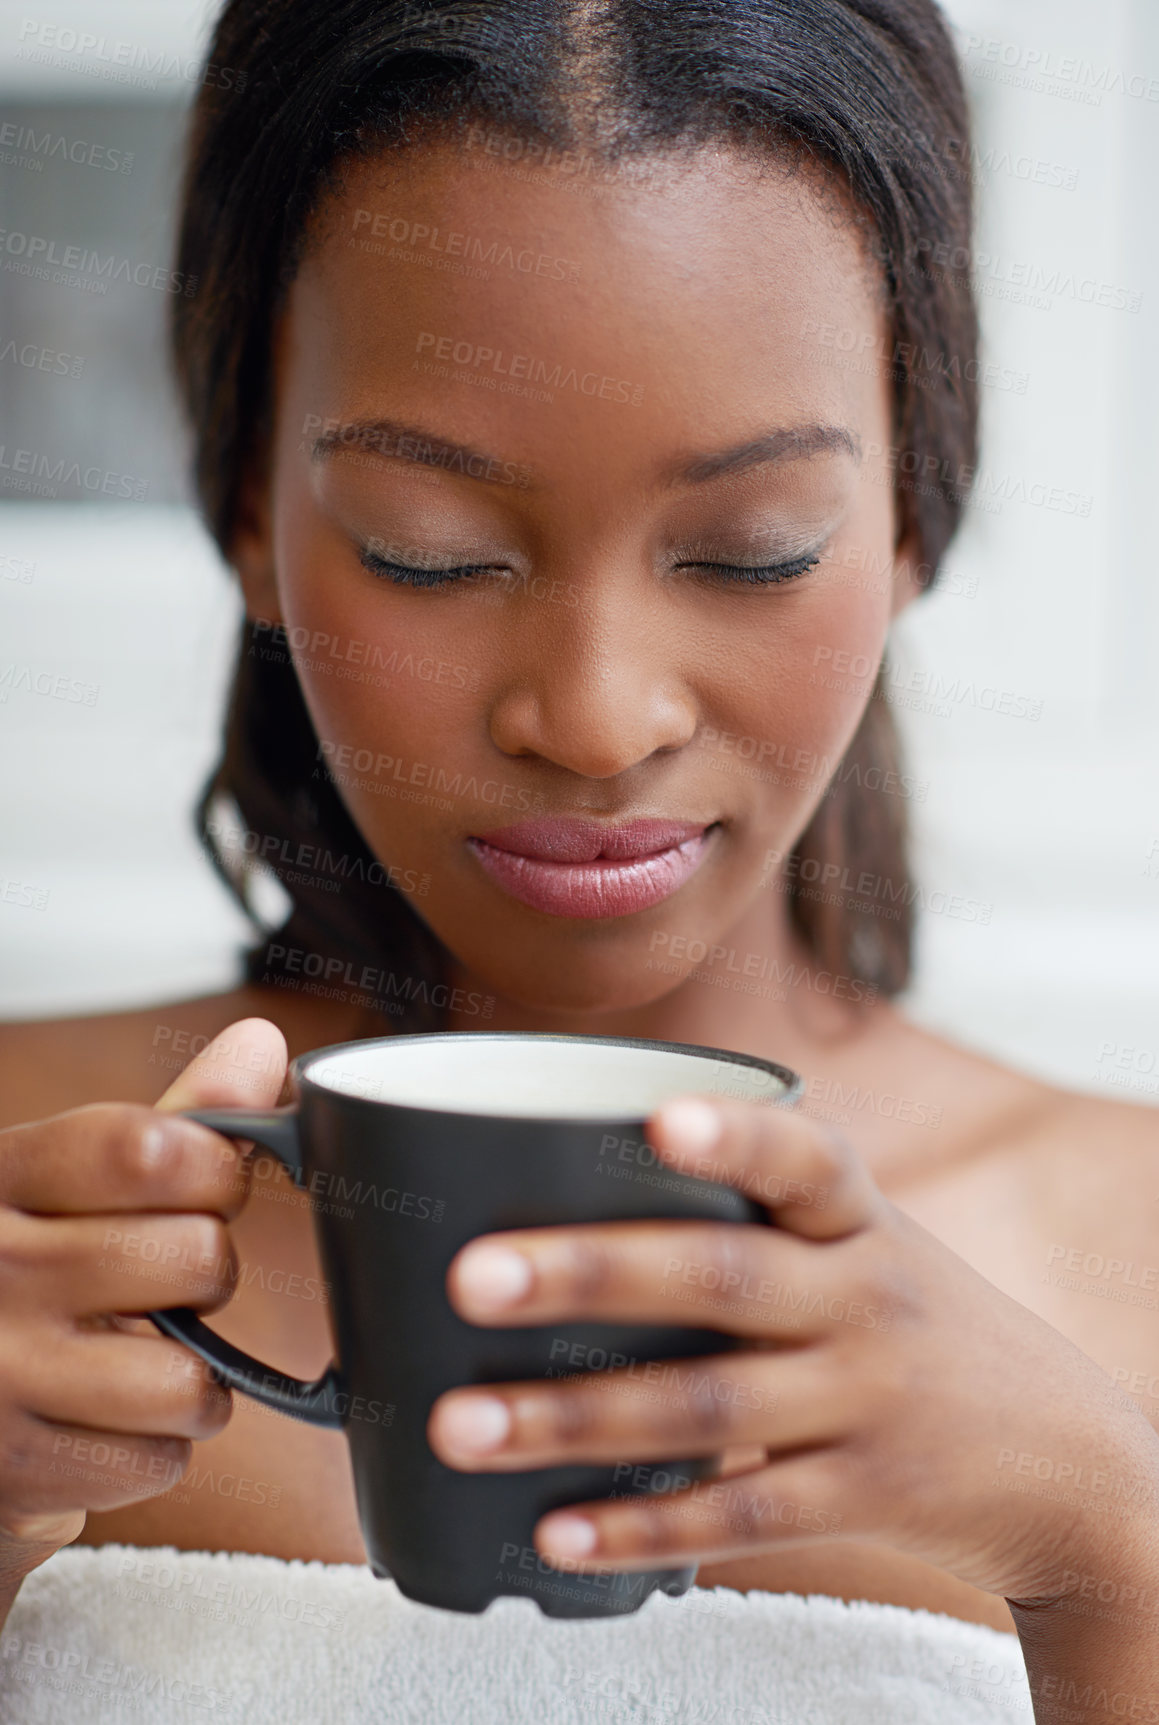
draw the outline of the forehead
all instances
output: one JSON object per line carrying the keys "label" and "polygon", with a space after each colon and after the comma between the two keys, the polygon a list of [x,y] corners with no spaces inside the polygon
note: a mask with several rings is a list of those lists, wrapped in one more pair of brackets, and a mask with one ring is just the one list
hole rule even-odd
{"label": "forehead", "polygon": [[[872,353],[884,339],[886,323],[880,280],[868,256],[864,228],[844,194],[815,168],[711,146],[583,180],[529,174],[479,150],[432,144],[349,164],[340,187],[317,212],[283,320],[279,357],[296,409],[350,419],[390,408],[421,414],[437,403],[448,431],[502,428],[512,457],[525,456],[564,425],[589,425],[612,441],[677,420],[695,425],[700,444],[735,434],[738,426],[801,419],[867,424],[885,408],[884,367],[832,363],[847,353]],[[840,347],[821,332],[841,331]]]}

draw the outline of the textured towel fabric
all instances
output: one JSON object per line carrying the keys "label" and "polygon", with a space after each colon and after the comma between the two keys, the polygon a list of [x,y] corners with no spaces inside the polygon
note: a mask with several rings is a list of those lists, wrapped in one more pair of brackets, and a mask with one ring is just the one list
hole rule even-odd
{"label": "textured towel fabric", "polygon": [[0,1637],[0,1720],[6,1725],[173,1725],[213,1721],[264,1725],[721,1725],[1033,1725],[1029,1690],[1016,1638],[940,1615],[822,1597],[693,1589],[680,1599],[654,1594],[636,1615],[610,1622],[549,1620],[530,1600],[502,1598],[477,1617],[417,1606],[364,1568],[241,1555],[111,1546],[64,1548],[27,1579]]}

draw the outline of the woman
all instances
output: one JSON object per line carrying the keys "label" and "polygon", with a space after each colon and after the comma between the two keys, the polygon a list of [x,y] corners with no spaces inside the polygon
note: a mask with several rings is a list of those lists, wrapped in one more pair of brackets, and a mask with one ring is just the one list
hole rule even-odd
{"label": "woman", "polygon": [[[241,581],[248,609],[221,767],[202,807],[203,830],[240,893],[255,852],[282,876],[296,910],[250,957],[244,984],[219,997],[4,1032],[3,1096],[13,1128],[1,1141],[4,1444],[0,1486],[8,1599],[51,1552],[72,1540],[362,1561],[342,1440],[230,1401],[136,1316],[159,1303],[149,1257],[179,1262],[165,1300],[211,1310],[227,1338],[306,1376],[328,1349],[324,1303],[274,1292],[273,1270],[317,1283],[309,1215],[259,1162],[250,1193],[232,1151],[173,1113],[195,1103],[276,1101],[288,1052],[393,1030],[554,1030],[689,1041],[773,1056],[806,1074],[809,1100],[796,1117],[693,1101],[660,1111],[649,1136],[671,1161],[822,1185],[828,1204],[778,1204],[780,1230],[745,1233],[745,1271],[823,1293],[815,1316],[725,1311],[699,1277],[700,1316],[742,1335],[762,1408],[653,1407],[577,1383],[448,1394],[432,1413],[430,1441],[452,1467],[498,1468],[726,1450],[728,1471],[819,1518],[731,1527],[674,1497],[548,1517],[536,1534],[544,1555],[627,1567],[700,1560],[699,1584],[887,1602],[1019,1633],[1040,1719],[1065,1691],[1083,1719],[1159,1716],[1159,1656],[1145,1611],[1080,1615],[1090,1577],[1136,1602],[1159,1585],[1159,1446],[1152,1419],[1115,1386],[1159,1367],[1159,1345],[1145,1308],[1085,1298],[1050,1272],[1076,1253],[1147,1262],[1159,1162],[1153,1113],[1060,1093],[918,1031],[889,1004],[909,976],[903,775],[876,676],[891,619],[927,585],[962,513],[975,446],[974,313],[961,279],[922,267],[933,243],[968,244],[968,191],[951,158],[967,128],[950,40],[930,0],[628,0],[405,6],[374,0],[232,0],[220,20],[193,123],[178,266],[198,287],[175,306],[174,343],[206,519]],[[523,1232],[461,1253],[448,1292],[472,1322],[542,1322],[671,1310],[656,1292],[673,1225]],[[278,1482],[278,1513],[172,1483],[195,1441],[219,1466]],[[121,1478],[51,1461],[93,1428],[132,1448]],[[827,1123],[837,1091],[903,1102],[856,1109],[842,1136]],[[696,1262],[719,1266],[727,1243],[705,1231]],[[155,1106],[162,1074],[199,1049]]]}

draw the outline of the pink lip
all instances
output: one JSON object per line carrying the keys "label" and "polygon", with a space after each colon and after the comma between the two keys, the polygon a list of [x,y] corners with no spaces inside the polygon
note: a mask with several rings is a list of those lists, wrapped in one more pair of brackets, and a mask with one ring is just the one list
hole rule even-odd
{"label": "pink lip", "polygon": [[553,915],[581,919],[604,918],[632,914],[672,896],[697,869],[707,853],[711,834],[704,824],[640,819],[615,828],[573,816],[520,823],[468,839],[468,846],[497,886],[530,907]]}

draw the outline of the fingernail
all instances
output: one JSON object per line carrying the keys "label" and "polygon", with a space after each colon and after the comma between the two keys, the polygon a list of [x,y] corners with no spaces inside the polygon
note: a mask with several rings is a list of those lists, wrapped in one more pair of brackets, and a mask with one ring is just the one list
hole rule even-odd
{"label": "fingernail", "polygon": [[448,1447],[463,1453],[482,1454],[496,1449],[506,1438],[510,1430],[511,1420],[507,1405],[496,1398],[476,1395],[451,1399],[440,1411],[439,1430]]}
{"label": "fingernail", "polygon": [[460,1259],[457,1271],[458,1287],[474,1303],[484,1307],[501,1308],[513,1303],[529,1291],[532,1280],[531,1264],[524,1255],[501,1246],[482,1245],[467,1248]]}
{"label": "fingernail", "polygon": [[563,1556],[575,1558],[583,1557],[593,1551],[597,1543],[597,1532],[593,1523],[573,1514],[554,1514],[545,1519],[538,1530],[540,1544],[553,1552]]}
{"label": "fingernail", "polygon": [[692,1154],[700,1153],[709,1149],[716,1143],[722,1133],[722,1123],[718,1111],[708,1102],[700,1098],[688,1097],[665,1104],[657,1113],[665,1134],[675,1149]]}

